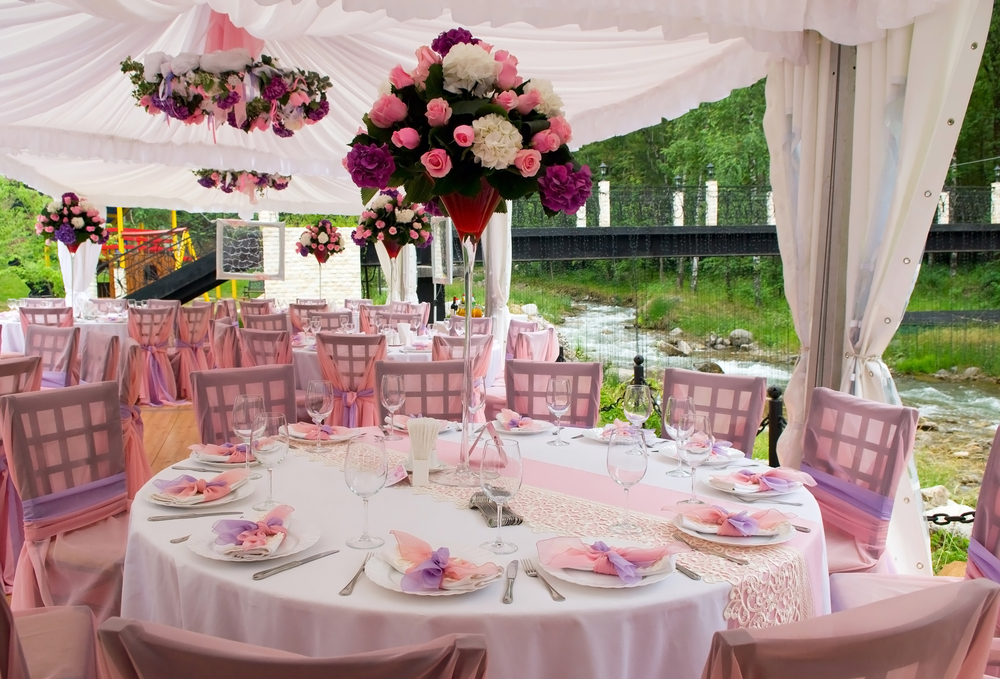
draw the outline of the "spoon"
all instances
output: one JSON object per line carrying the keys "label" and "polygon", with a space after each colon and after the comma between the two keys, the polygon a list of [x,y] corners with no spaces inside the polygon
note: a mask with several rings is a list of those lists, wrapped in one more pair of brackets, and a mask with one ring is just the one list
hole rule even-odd
{"label": "spoon", "polygon": [[172,544],[177,544],[182,543],[186,541],[190,538],[190,535],[186,535],[180,537],[171,539],[170,542]]}

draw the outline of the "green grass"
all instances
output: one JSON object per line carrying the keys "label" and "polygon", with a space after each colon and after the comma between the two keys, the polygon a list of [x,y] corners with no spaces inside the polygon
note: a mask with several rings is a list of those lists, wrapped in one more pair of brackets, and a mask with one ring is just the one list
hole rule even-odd
{"label": "green grass", "polygon": [[967,538],[944,531],[935,531],[931,536],[932,566],[935,574],[939,573],[944,566],[955,561],[966,561],[969,543]]}
{"label": "green grass", "polygon": [[891,342],[885,355],[888,365],[899,373],[918,374],[933,374],[939,370],[957,367],[960,371],[974,365],[990,375],[1000,375],[1000,334],[995,326],[963,325],[958,326],[924,327],[901,327]]}

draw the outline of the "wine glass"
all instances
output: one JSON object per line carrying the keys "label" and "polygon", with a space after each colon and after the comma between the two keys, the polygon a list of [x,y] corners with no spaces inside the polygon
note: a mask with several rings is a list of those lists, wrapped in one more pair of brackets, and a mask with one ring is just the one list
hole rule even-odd
{"label": "wine glass", "polygon": [[353,320],[347,320],[341,325],[342,329],[345,334],[354,334],[354,325]]}
{"label": "wine glass", "polygon": [[[310,380],[308,384],[305,403],[307,412],[318,429],[323,422],[331,414],[334,406],[333,386],[331,382],[323,380]],[[320,443],[320,436],[313,448],[314,452],[323,452],[323,447]]]}
{"label": "wine glass", "polygon": [[673,439],[675,446],[678,468],[666,474],[672,477],[685,478],[691,474],[682,468],[683,462],[680,453],[680,449],[690,432],[682,427],[682,423],[687,415],[696,411],[693,399],[689,397],[678,397],[672,396],[667,399],[665,414],[664,434],[669,438]]}
{"label": "wine glass", "polygon": [[395,413],[404,405],[406,394],[402,375],[387,374],[382,376],[380,387],[380,396],[381,404],[390,412],[390,423],[389,430],[385,438],[387,440],[401,440],[401,437],[395,433],[395,423],[394,419]]}
{"label": "wine glass", "polygon": [[615,432],[610,437],[607,450],[607,468],[610,478],[623,487],[624,493],[624,511],[622,521],[610,527],[611,531],[618,534],[632,534],[642,531],[639,526],[630,522],[628,499],[628,494],[631,487],[639,482],[646,474],[648,463],[648,457],[643,443],[640,437],[634,436],[627,432]]}
{"label": "wine glass", "polygon": [[8,309],[13,312],[16,312],[19,308],[19,304],[20,304],[19,300],[10,297],[7,301]]}
{"label": "wine glass", "polygon": [[260,474],[250,474],[249,466],[252,455],[250,445],[252,438],[260,437],[261,433],[256,431],[254,426],[258,416],[264,413],[264,402],[262,396],[241,394],[236,397],[233,409],[232,418],[233,433],[244,442],[244,448],[247,452],[245,456],[245,467],[249,479],[260,479]]}
{"label": "wine glass", "polygon": [[486,400],[485,385],[482,379],[474,379],[472,383],[472,390],[468,401],[469,421],[474,422],[477,414],[486,406]]}
{"label": "wine glass", "polygon": [[273,499],[273,467],[283,460],[287,454],[289,446],[288,432],[284,414],[264,412],[257,416],[253,428],[253,436],[250,447],[255,457],[268,471],[268,493],[267,498],[264,502],[253,505],[254,510],[266,512],[281,504]]}
{"label": "wine glass", "polygon": [[695,491],[696,473],[696,468],[708,460],[712,451],[714,444],[710,420],[708,416],[704,414],[694,412],[688,414],[684,419],[682,426],[690,432],[683,444],[678,446],[679,455],[691,468],[691,498],[679,502],[678,504],[705,504],[696,497]]}
{"label": "wine glass", "polygon": [[571,383],[568,377],[551,377],[548,382],[546,392],[546,404],[551,414],[556,417],[557,432],[556,439],[548,442],[549,445],[558,446],[565,446],[569,444],[561,439],[561,417],[569,411],[571,400]]}
{"label": "wine glass", "polygon": [[378,492],[384,485],[386,479],[388,462],[383,438],[373,444],[361,439],[354,439],[349,442],[344,469],[346,483],[352,492],[363,499],[364,507],[363,535],[345,542],[349,547],[363,550],[375,548],[384,544],[384,539],[368,535],[368,506],[369,498]]}
{"label": "wine glass", "polygon": [[497,504],[497,531],[495,540],[479,545],[484,549],[496,554],[509,554],[518,550],[517,544],[502,541],[502,507],[518,493],[522,480],[522,462],[518,442],[502,439],[490,439],[484,445],[480,468],[480,486],[487,497]]}
{"label": "wine glass", "polygon": [[309,319],[309,326],[312,333],[314,337],[322,328],[322,319],[316,316],[311,316]]}
{"label": "wine glass", "polygon": [[651,392],[647,385],[638,385],[632,384],[627,386],[623,398],[623,410],[627,420],[640,430],[640,435],[642,435],[641,428],[651,415],[653,409]]}

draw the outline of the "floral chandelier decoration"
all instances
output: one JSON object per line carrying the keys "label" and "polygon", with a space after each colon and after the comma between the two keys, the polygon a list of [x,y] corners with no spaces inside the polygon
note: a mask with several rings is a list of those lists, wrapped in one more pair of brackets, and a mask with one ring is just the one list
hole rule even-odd
{"label": "floral chandelier decoration", "polygon": [[326,263],[330,255],[341,253],[346,249],[343,237],[337,229],[329,220],[323,219],[318,221],[316,226],[309,225],[302,233],[296,247],[298,253],[305,258],[313,254],[320,264]]}
{"label": "floral chandelier decoration", "polygon": [[198,184],[206,188],[216,188],[227,194],[237,192],[244,194],[250,199],[251,204],[256,204],[258,195],[262,197],[269,188],[278,191],[287,189],[292,177],[278,174],[260,173],[253,171],[238,171],[207,169],[193,170],[194,175],[198,177]]}
{"label": "floral chandelier decoration", "polygon": [[358,226],[352,233],[352,240],[360,246],[382,242],[390,257],[394,259],[402,247],[411,243],[420,248],[428,247],[432,239],[430,224],[430,216],[422,205],[409,203],[393,188],[381,192],[372,201],[368,208],[362,212]]}
{"label": "floral chandelier decoration", "polygon": [[108,232],[105,226],[105,220],[100,211],[94,204],[74,193],[68,192],[62,195],[61,199],[50,202],[42,213],[36,216],[35,233],[44,236],[48,242],[62,242],[73,254],[84,242],[91,242],[102,246],[108,239]]}
{"label": "floral chandelier decoration", "polygon": [[202,55],[183,53],[173,57],[160,52],[148,54],[142,64],[128,57],[121,64],[122,72],[128,74],[133,87],[133,97],[151,116],[160,113],[189,125],[207,121],[214,131],[217,125],[224,124],[248,132],[271,129],[278,137],[291,137],[298,130],[321,120],[330,112],[326,92],[331,86],[330,79],[315,72],[280,67],[275,58],[263,54],[255,60],[244,47]]}

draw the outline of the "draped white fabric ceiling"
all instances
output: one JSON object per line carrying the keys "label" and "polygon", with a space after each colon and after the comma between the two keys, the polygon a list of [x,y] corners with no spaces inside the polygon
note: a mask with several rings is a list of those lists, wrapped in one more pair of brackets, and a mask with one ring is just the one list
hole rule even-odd
{"label": "draped white fabric ceiling", "polygon": [[[802,59],[803,30],[814,29],[844,43],[866,42],[935,8],[935,0],[859,0],[845,9],[842,0],[548,0],[544,3],[419,0],[39,0],[0,0],[0,172],[52,195],[73,189],[102,204],[232,212],[248,208],[247,198],[197,186],[189,170],[204,167],[281,172],[295,176],[288,190],[262,198],[257,209],[291,212],[357,213],[359,196],[341,165],[346,146],[392,65],[413,66],[413,51],[440,32],[461,23],[485,40],[518,56],[522,75],[551,79],[562,98],[578,145],[635,130],[681,114],[700,103],[716,100],[765,76],[769,58]],[[251,135],[226,127],[219,129],[216,144],[207,126],[187,126],[148,115],[136,106],[118,62],[153,51],[203,51],[210,10],[229,14],[234,24],[265,40],[264,51],[284,63],[331,76],[331,114],[287,140],[260,131]]]}

